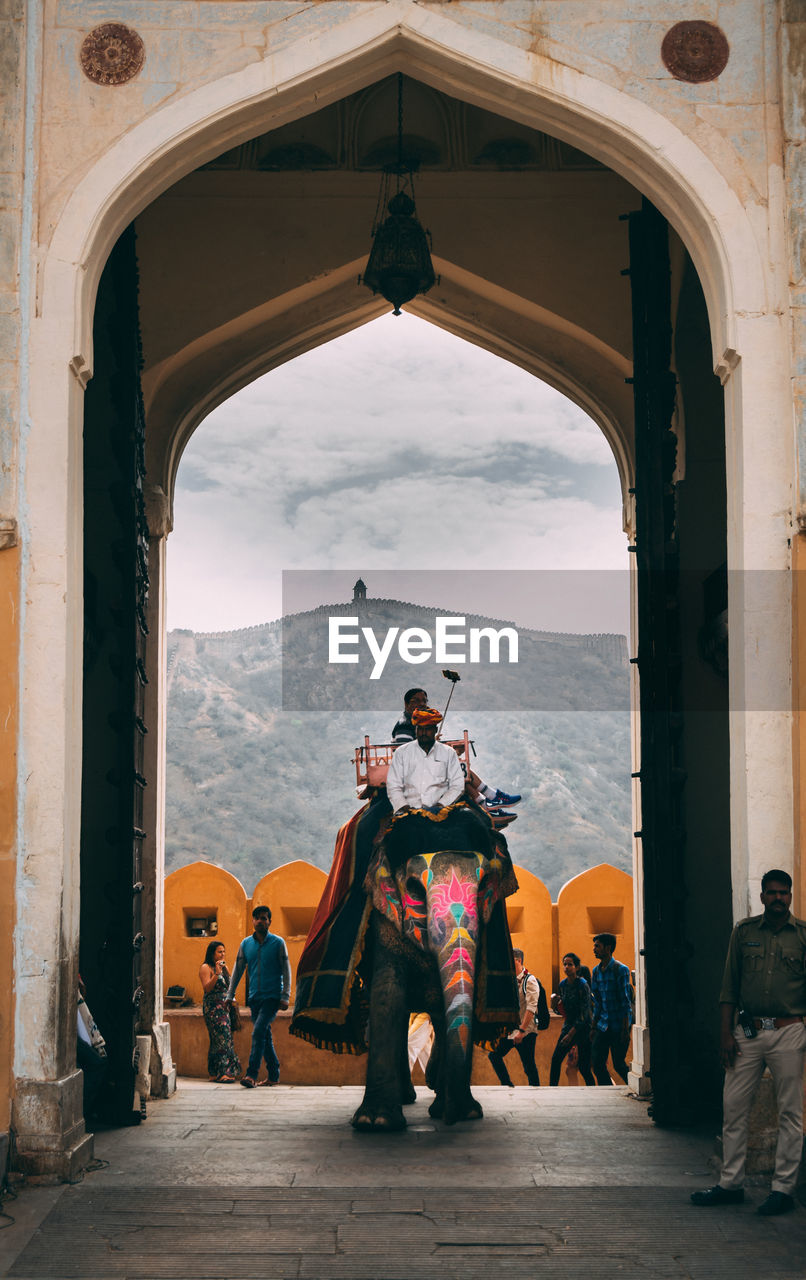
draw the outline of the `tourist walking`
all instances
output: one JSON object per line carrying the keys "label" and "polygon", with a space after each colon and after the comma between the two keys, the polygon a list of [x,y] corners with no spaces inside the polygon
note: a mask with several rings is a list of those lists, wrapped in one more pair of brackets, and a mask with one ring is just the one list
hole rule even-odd
{"label": "tourist walking", "polygon": [[225,963],[225,945],[213,940],[207,947],[204,960],[198,972],[204,993],[203,1004],[203,1014],[209,1037],[208,1072],[211,1079],[218,1083],[229,1083],[236,1082],[241,1073],[241,1065],[234,1047],[231,1023],[231,1007],[227,1000],[227,990],[230,976]]}
{"label": "tourist walking", "polygon": [[535,1056],[541,988],[537,978],[524,967],[524,951],[513,948],[513,954],[519,998],[520,1024],[514,1031],[500,1040],[493,1051],[487,1055],[502,1085],[514,1087],[504,1059],[514,1048],[518,1053],[529,1085],[536,1087],[540,1084],[538,1068],[535,1062]]}
{"label": "tourist walking", "polygon": [[591,1070],[591,1051],[592,1005],[590,987],[580,972],[581,965],[580,958],[574,953],[568,953],[561,959],[565,977],[559,985],[558,995],[564,1014],[564,1020],[550,1064],[550,1086],[558,1086],[562,1063],[572,1049],[576,1047],[578,1067],[587,1086],[595,1086],[596,1081]]}
{"label": "tourist walking", "polygon": [[627,1083],[628,1068],[625,1059],[629,1044],[633,1013],[631,978],[629,967],[613,959],[617,939],[612,933],[600,933],[593,938],[593,951],[599,961],[592,973],[591,991],[593,1000],[592,1066],[598,1085],[612,1086],[612,1080],[607,1067],[607,1057],[611,1056],[614,1071]]}
{"label": "tourist walking", "polygon": [[247,1071],[239,1083],[246,1088],[255,1088],[262,1058],[266,1061],[268,1077],[259,1084],[277,1085],[280,1075],[280,1065],[273,1043],[271,1025],[279,1009],[286,1010],[289,1006],[291,979],[290,965],[286,944],[283,938],[270,932],[271,912],[267,906],[256,906],[253,910],[253,933],[241,942],[227,993],[227,1000],[231,1002],[244,971],[248,971],[248,1002],[253,1022],[252,1042]]}

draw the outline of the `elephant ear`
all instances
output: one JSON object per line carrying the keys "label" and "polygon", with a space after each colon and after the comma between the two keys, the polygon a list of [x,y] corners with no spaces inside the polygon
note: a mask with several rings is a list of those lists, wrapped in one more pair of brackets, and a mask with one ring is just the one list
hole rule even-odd
{"label": "elephant ear", "polygon": [[428,950],[428,927],[426,889],[424,880],[415,875],[399,881],[399,887],[403,910],[403,934],[422,951]]}
{"label": "elephant ear", "polygon": [[480,886],[478,899],[480,916],[486,925],[489,921],[493,910],[497,902],[503,899],[506,891],[502,879],[502,869],[500,859],[485,860],[484,871]]}
{"label": "elephant ear", "polygon": [[374,857],[368,870],[364,885],[375,909],[392,922],[399,933],[403,934],[403,907],[398,884],[391,870],[382,847]]}
{"label": "elephant ear", "polygon": [[374,858],[365,881],[365,886],[374,907],[392,923],[400,934],[408,938],[423,951],[427,950],[426,886],[415,876],[407,876],[404,868],[395,876],[392,872],[384,850],[380,849]]}

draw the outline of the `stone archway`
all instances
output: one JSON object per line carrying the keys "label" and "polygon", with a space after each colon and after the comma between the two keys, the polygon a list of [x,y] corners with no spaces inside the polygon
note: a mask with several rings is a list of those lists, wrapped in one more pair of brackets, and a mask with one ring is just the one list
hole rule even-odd
{"label": "stone archway", "polygon": [[[301,301],[293,293],[227,325],[180,352],[167,371],[146,382],[146,406],[155,439],[148,456],[149,478],[163,490],[172,506],[176,471],[185,446],[200,422],[222,402],[268,371],[377,317],[387,309],[382,300],[368,296],[357,301],[355,283],[364,263],[357,259],[315,283]],[[576,403],[597,422],[614,453],[626,505],[633,472],[628,425],[631,416],[630,361],[594,335],[537,306],[524,307],[523,300],[435,255],[433,264],[440,277],[439,296],[422,296],[406,306],[408,311],[531,372]],[[551,356],[562,350],[562,362]]]}
{"label": "stone archway", "polygon": [[[360,15],[322,37],[186,95],[130,130],[79,183],[56,224],[44,263],[41,308],[31,335],[32,411],[37,430],[28,443],[29,514],[27,531],[36,553],[25,566],[28,603],[23,632],[23,667],[28,689],[36,689],[46,668],[63,671],[64,713],[33,698],[22,727],[25,760],[42,768],[28,788],[25,843],[39,843],[47,868],[34,901],[20,899],[20,933],[25,934],[46,911],[61,919],[53,959],[74,963],[77,922],[76,872],[80,800],[74,761],[80,756],[81,542],[79,457],[83,390],[92,373],[91,323],[98,280],[112,245],[124,227],[172,182],[215,154],[266,127],[307,113],[313,101],[332,101],[397,69],[508,116],[543,128],[600,158],[650,197],[677,230],[697,267],[709,313],[714,365],[727,385],[728,472],[730,479],[729,560],[733,566],[785,567],[779,526],[764,539],[748,529],[742,513],[758,499],[769,509],[780,509],[788,458],[771,452],[763,421],[790,408],[770,382],[768,369],[784,366],[786,344],[772,283],[765,278],[749,217],[718,169],[672,123],[630,97],[547,59],[462,32],[442,16],[390,8]],[[757,833],[780,848],[789,844],[788,724],[769,716],[764,723],[737,725],[733,761],[734,884],[738,906],[743,904],[750,865],[749,845]],[[763,662],[750,667],[737,660],[733,679],[744,706],[762,669],[773,705],[785,706],[786,673],[788,669],[788,600],[782,587],[769,600],[781,626],[761,626],[755,609],[736,607],[730,620],[736,654],[762,650]],[[53,1055],[41,1043],[18,1049],[17,1079],[32,1083],[57,1081],[70,1041],[69,997],[56,1010],[38,978],[21,976],[19,999],[60,1047]],[[56,777],[63,804],[41,803]],[[35,642],[42,633],[54,638],[46,660]]]}

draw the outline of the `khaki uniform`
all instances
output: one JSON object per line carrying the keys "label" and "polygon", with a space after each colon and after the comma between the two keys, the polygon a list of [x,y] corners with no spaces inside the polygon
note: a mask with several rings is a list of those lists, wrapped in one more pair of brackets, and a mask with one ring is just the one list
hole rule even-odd
{"label": "khaki uniform", "polygon": [[[727,1190],[739,1188],[743,1183],[751,1105],[765,1066],[769,1067],[774,1082],[779,1121],[779,1129],[772,1190],[793,1195],[800,1164],[803,1140],[803,1074],[806,1057],[806,1026],[799,1020],[774,1029],[759,1029],[755,1037],[748,1039],[739,1025],[734,1032],[740,1052],[733,1068],[726,1071],[723,1100],[723,1158],[720,1186]],[[806,923],[790,915],[779,931],[772,930],[761,915],[748,918],[736,925],[731,936],[720,995],[720,1003],[734,1004],[753,1018],[801,1019],[806,1013]]]}

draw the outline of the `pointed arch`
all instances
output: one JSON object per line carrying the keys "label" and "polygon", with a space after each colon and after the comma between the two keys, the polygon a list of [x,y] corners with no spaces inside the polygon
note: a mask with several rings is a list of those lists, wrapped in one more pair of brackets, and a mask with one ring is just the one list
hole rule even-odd
{"label": "pointed arch", "polygon": [[[364,263],[354,261],[232,320],[193,342],[150,372],[145,395],[151,440],[147,472],[172,501],[177,471],[184,449],[196,428],[210,412],[260,376],[310,350],[372,320],[388,309],[381,297],[357,297],[354,283]],[[633,482],[632,444],[625,429],[631,422],[631,389],[626,385],[632,364],[619,352],[573,323],[445,260],[435,257],[434,263],[441,280],[439,297],[427,295],[410,303],[406,310],[534,374],[577,404],[598,424],[613,451],[624,496]]]}
{"label": "pointed arch", "polygon": [[[125,227],[161,193],[183,176],[231,146],[321,108],[398,70],[472,104],[553,135],[602,161],[651,199],[679,234],[698,271],[709,313],[714,366],[727,383],[728,560],[732,568],[787,569],[792,440],[780,426],[791,413],[787,301],[780,228],[766,209],[746,208],[718,166],[673,120],[636,98],[535,51],[521,50],[456,23],[445,10],[393,1],[362,7],[345,21],[177,97],[125,131],[75,184],[41,249],[36,316],[32,319],[27,353],[31,417],[21,440],[22,633],[20,669],[27,696],[20,724],[21,848],[37,850],[47,873],[31,894],[27,859],[20,859],[18,937],[33,936],[44,913],[61,920],[52,963],[73,958],[78,920],[78,857],[81,803],[82,501],[82,390],[92,373],[92,321],[98,282],[112,247]],[[781,573],[758,608],[749,585],[731,601],[731,684],[735,705],[784,708],[757,718],[737,716],[731,739],[731,830],[737,912],[742,913],[752,849],[791,851],[790,607],[788,581]],[[50,1026],[52,988],[19,968],[17,999],[29,1019]],[[16,1037],[15,1070],[18,1079],[42,1077],[45,1048]],[[63,1006],[61,1043],[72,1034]],[[457,316],[432,316],[438,322],[459,326]]]}
{"label": "pointed arch", "polygon": [[92,375],[91,329],[94,300],[103,263],[123,228],[168,186],[217,154],[259,133],[289,122],[399,70],[476,105],[551,134],[592,155],[629,180],[658,206],[685,242],[702,281],[711,322],[715,366],[738,347],[733,314],[765,310],[764,272],[747,212],[719,170],[671,120],[634,98],[553,60],[477,34],[442,15],[415,7],[392,4],[372,9],[322,33],[316,41],[303,41],[180,97],[138,122],[103,154],[73,191],[56,226],[45,261],[43,317],[68,305],[75,318],[70,365],[83,383]]}

